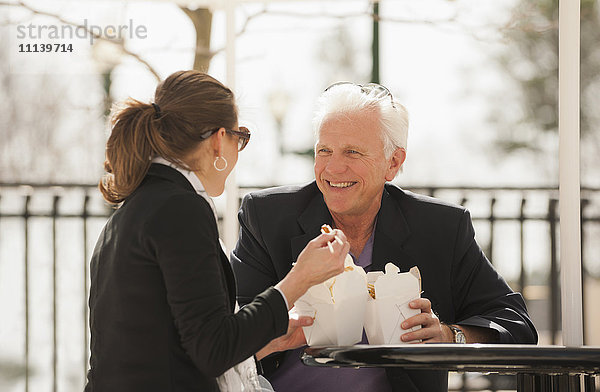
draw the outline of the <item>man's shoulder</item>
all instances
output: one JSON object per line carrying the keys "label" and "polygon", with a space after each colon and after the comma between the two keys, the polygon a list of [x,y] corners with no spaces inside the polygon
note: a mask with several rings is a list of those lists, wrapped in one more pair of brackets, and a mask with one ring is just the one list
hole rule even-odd
{"label": "man's shoulder", "polygon": [[244,201],[258,203],[260,204],[267,203],[271,206],[301,204],[305,204],[320,193],[315,181],[311,181],[311,182],[298,185],[290,185],[267,188],[249,193],[244,196]]}
{"label": "man's shoulder", "polygon": [[462,206],[451,203],[440,199],[403,189],[394,184],[388,183],[385,188],[389,195],[400,204],[401,208],[406,212],[409,211],[431,211],[432,213],[441,214],[445,213],[450,214],[463,214],[466,209]]}

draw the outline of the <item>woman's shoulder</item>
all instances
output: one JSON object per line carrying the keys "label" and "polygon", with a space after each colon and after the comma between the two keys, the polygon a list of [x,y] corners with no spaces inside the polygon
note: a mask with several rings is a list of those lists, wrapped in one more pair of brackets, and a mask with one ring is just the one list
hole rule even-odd
{"label": "woman's shoulder", "polygon": [[156,203],[153,210],[153,215],[160,216],[171,215],[183,220],[209,218],[214,220],[214,214],[212,209],[207,200],[200,195],[194,192],[174,192],[163,195]]}
{"label": "woman's shoulder", "polygon": [[181,225],[200,224],[206,225],[216,230],[216,224],[213,211],[207,200],[203,197],[195,192],[172,184],[144,184],[126,203],[123,207],[135,210],[134,215],[143,221],[143,226],[148,227],[180,224]]}

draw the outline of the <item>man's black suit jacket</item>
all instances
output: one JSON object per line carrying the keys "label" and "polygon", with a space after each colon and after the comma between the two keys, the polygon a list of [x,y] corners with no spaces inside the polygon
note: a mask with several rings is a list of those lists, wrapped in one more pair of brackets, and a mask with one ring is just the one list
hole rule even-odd
{"label": "man's black suit jacket", "polygon": [[287,309],[281,294],[272,288],[268,288],[241,311],[234,314],[235,282],[230,265],[220,246],[215,218],[207,201],[196,193],[189,181],[175,169],[159,164],[152,164],[144,181],[108,221],[98,240],[91,263],[90,321],[91,335],[91,357],[86,392],[138,391],[142,392],[217,391],[216,377],[232,366],[251,356],[272,339],[286,332],[288,323]]}
{"label": "man's black suit jacket", "polygon": [[[415,265],[419,267],[422,278],[423,296],[431,301],[433,310],[443,322],[490,328],[498,331],[500,343],[537,343],[537,333],[529,317],[521,295],[513,292],[489,262],[474,239],[474,231],[469,212],[465,209],[431,198],[407,192],[392,184],[386,184],[376,223],[372,259],[372,271],[383,270],[386,263],[392,262],[405,272]],[[308,241],[318,235],[322,224],[332,224],[332,219],[320,191],[314,181],[304,187],[292,186],[269,189],[248,194],[244,199],[239,213],[240,235],[237,245],[231,255],[231,261],[238,284],[238,300],[241,305],[250,302],[255,295],[284,277]],[[397,370],[388,371],[388,377],[394,389],[405,391],[436,391],[447,390],[447,376],[445,372],[405,371]],[[262,363],[267,373],[277,367],[281,357]]]}

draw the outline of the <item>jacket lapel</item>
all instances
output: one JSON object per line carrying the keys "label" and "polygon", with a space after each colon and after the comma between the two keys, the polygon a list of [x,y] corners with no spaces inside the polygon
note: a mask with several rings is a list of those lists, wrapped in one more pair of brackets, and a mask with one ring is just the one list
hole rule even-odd
{"label": "jacket lapel", "polygon": [[403,245],[409,236],[410,232],[408,225],[398,204],[385,188],[383,192],[381,207],[377,217],[374,240],[372,259],[372,271],[379,271],[384,270],[385,266],[389,261],[399,267],[401,272],[407,272],[412,266],[416,265],[415,260],[404,250]]}
{"label": "jacket lapel", "polygon": [[304,232],[304,234],[291,238],[292,261],[296,261],[298,256],[310,240],[311,240],[320,234],[320,229],[323,224],[332,224],[332,218],[328,210],[321,193],[319,191],[307,206],[307,207],[297,219],[298,223]]}

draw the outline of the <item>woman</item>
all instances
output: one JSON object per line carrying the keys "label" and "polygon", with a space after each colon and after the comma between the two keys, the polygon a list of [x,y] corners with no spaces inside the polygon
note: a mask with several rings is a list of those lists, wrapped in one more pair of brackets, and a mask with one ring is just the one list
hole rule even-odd
{"label": "woman", "polygon": [[119,207],[109,220],[100,236],[92,257],[90,302],[91,358],[86,391],[205,391],[253,389],[256,385],[253,353],[259,359],[274,351],[300,346],[304,338],[299,327],[312,321],[288,322],[288,310],[308,288],[343,271],[343,260],[350,247],[341,231],[321,235],[309,243],[290,272],[280,283],[257,296],[250,304],[235,313],[235,281],[227,257],[220,246],[213,204],[209,197],[222,194],[227,176],[236,164],[238,155],[250,138],[249,130],[237,125],[237,110],[232,92],[212,77],[197,71],[181,71],[173,74],[158,86],[152,105],[132,100],[115,116],[106,151],[105,175],[99,186],[106,200]]}

